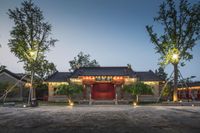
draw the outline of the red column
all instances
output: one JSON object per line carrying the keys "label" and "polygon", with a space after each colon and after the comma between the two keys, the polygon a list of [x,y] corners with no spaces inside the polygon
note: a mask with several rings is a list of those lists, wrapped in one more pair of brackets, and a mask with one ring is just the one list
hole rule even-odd
{"label": "red column", "polygon": [[83,99],[86,99],[86,85],[83,85]]}
{"label": "red column", "polygon": [[119,98],[124,99],[124,88],[122,84],[120,89],[121,95],[121,97]]}

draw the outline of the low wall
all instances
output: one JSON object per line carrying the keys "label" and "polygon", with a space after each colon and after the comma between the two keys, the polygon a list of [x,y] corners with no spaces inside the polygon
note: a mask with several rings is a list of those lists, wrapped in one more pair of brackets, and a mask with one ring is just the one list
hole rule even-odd
{"label": "low wall", "polygon": [[[159,99],[158,98],[157,96],[149,95],[142,95],[140,96],[139,97],[139,101],[142,102],[155,102]],[[50,96],[48,97],[48,101],[53,102],[66,102],[67,98],[66,96],[62,95],[56,95],[54,96]],[[134,97],[128,94],[123,96],[125,97],[122,99],[119,98],[118,100],[121,101],[131,101],[136,98],[134,98]],[[83,99],[81,95],[78,94],[78,95],[72,97],[73,100],[77,102],[82,101],[84,100],[89,101],[89,99]]]}

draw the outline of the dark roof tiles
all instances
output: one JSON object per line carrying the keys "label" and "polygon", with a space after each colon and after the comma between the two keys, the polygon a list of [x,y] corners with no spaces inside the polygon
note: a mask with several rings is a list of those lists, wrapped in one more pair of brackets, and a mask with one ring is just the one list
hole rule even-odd
{"label": "dark roof tiles", "polygon": [[179,83],[178,85],[178,88],[184,88],[187,87],[185,88],[190,87],[195,87],[200,86],[200,81],[196,81],[194,82]]}
{"label": "dark roof tiles", "polygon": [[[24,76],[26,75],[22,76],[21,74],[14,73],[6,69],[4,69],[0,71],[0,73],[3,73],[4,72],[10,75],[15,78],[24,82],[27,82],[27,80]],[[23,78],[25,79],[22,79]]]}
{"label": "dark roof tiles", "polygon": [[136,72],[136,74],[140,81],[165,81],[163,80],[154,73],[153,71],[149,70],[150,71]]}
{"label": "dark roof tiles", "polygon": [[70,72],[57,72],[59,71],[56,72],[50,76],[44,81],[48,82],[65,82],[70,78],[71,74]]}
{"label": "dark roof tiles", "polygon": [[127,67],[82,67],[78,69],[71,73],[67,72],[57,72],[52,75],[51,76],[47,78],[46,82],[65,82],[71,78],[76,78],[80,76],[124,76],[135,77],[139,78],[140,81],[164,81],[156,75],[153,71],[139,72],[134,72],[131,68]]}
{"label": "dark roof tiles", "polygon": [[77,78],[75,77],[82,76],[128,76],[132,77],[135,76],[133,70],[131,68],[125,67],[82,67],[78,69],[73,72],[72,77]]}

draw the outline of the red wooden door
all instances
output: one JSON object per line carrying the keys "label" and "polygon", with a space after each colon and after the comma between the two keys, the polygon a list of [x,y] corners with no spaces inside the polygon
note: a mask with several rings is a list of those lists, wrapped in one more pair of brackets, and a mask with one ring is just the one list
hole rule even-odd
{"label": "red wooden door", "polygon": [[92,98],[92,99],[99,100],[111,100],[115,99],[115,89],[113,84],[107,83],[96,83],[98,84],[94,84],[92,90],[91,94]]}

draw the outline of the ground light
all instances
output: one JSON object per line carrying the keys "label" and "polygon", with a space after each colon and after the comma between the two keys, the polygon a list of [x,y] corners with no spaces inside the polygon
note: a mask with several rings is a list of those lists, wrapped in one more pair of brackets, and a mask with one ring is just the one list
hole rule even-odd
{"label": "ground light", "polygon": [[135,102],[134,101],[133,106],[137,106],[137,102]]}
{"label": "ground light", "polygon": [[74,102],[73,102],[70,100],[68,100],[69,107],[70,106],[74,106]]}
{"label": "ground light", "polygon": [[74,103],[72,102],[68,104],[71,106],[74,106]]}

